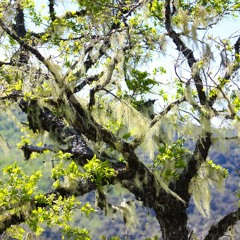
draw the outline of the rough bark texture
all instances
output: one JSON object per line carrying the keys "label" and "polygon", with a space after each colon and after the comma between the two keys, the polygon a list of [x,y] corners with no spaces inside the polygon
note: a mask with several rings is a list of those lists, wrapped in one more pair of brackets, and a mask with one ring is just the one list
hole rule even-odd
{"label": "rough bark texture", "polygon": [[[146,1],[135,1],[129,10],[123,1],[122,5],[119,5],[119,22],[111,23],[107,33],[103,36],[92,35],[83,50],[84,60],[80,58],[69,67],[69,71],[60,79],[57,72],[50,67],[51,59],[46,59],[34,45],[24,40],[26,33],[24,18],[24,12],[19,5],[16,9],[16,25],[8,26],[0,18],[0,25],[4,32],[20,45],[20,63],[28,65],[30,60],[27,54],[31,53],[41,64],[47,68],[50,79],[62,90],[58,99],[49,99],[44,104],[36,99],[26,100],[21,92],[15,90],[7,95],[0,98],[1,101],[8,100],[17,101],[21,109],[27,116],[29,129],[33,132],[47,132],[54,141],[56,146],[48,145],[41,147],[26,145],[22,147],[26,160],[35,152],[42,153],[46,150],[55,152],[61,150],[72,154],[72,159],[81,167],[96,154],[100,160],[106,160],[101,154],[93,149],[93,143],[100,143],[122,155],[125,163],[120,163],[118,158],[113,158],[109,160],[117,175],[108,181],[112,184],[119,183],[135,195],[136,199],[141,200],[145,206],[154,210],[162,231],[163,240],[187,240],[190,236],[190,231],[187,225],[188,216],[186,211],[191,197],[188,191],[189,185],[192,179],[197,173],[202,163],[206,161],[212,143],[211,138],[211,132],[203,130],[197,139],[192,154],[188,155],[187,165],[177,179],[173,179],[165,188],[157,179],[153,171],[143,163],[136,152],[136,148],[142,140],[136,139],[132,142],[128,142],[101,125],[93,116],[91,110],[95,103],[95,93],[102,90],[109,84],[116,85],[112,80],[113,72],[118,61],[114,59],[111,73],[106,81],[90,90],[90,100],[88,108],[84,107],[77,99],[76,95],[86,86],[100,79],[104,72],[87,77],[75,87],[68,85],[64,81],[79,64],[84,67],[85,73],[82,69],[74,72],[74,77],[80,78],[103,57],[108,58],[112,50],[111,45],[111,35],[125,31],[129,35],[127,20],[134,10],[141,6]],[[165,13],[164,22],[168,37],[175,45],[180,54],[187,60],[188,66],[191,72],[197,62],[192,49],[186,45],[180,35],[172,28],[172,15],[176,10],[171,0],[166,0],[164,7]],[[216,100],[216,96],[208,97],[204,89],[201,74],[193,74],[193,83],[196,88],[199,106],[195,107],[199,115],[203,116],[202,106],[210,111]],[[233,225],[239,220],[240,214],[239,209],[226,216],[215,225],[211,227],[205,239],[218,239],[227,231],[228,227]],[[53,194],[57,196],[68,197],[72,195],[81,196],[97,188],[91,181],[79,181],[78,188],[73,191],[63,188],[59,188],[47,194]],[[27,214],[11,214],[0,222],[0,234],[13,224],[18,224],[26,221]],[[184,96],[170,104],[149,122],[149,128],[153,127],[159,120],[176,106],[188,100]],[[57,19],[55,9],[55,0],[49,0],[49,15],[52,23]],[[236,64],[232,69],[225,74],[225,79],[230,79],[233,73],[240,67]],[[239,53],[240,37],[234,45],[236,61]],[[125,53],[132,48],[130,37],[128,36],[126,48],[120,50]],[[98,58],[93,58],[91,54],[98,45]],[[53,112],[51,107],[63,110],[62,115]],[[15,65],[11,62],[0,62],[0,67],[4,65]],[[37,207],[36,201],[31,201],[31,209]],[[65,19],[72,18],[73,14],[67,13]],[[173,192],[178,195],[181,200],[173,196]],[[100,205],[103,211],[107,203]],[[83,9],[82,16],[88,13]],[[42,34],[33,34],[35,37]],[[120,99],[112,93],[116,99]],[[85,36],[80,36],[79,40]],[[158,18],[159,22],[163,20]],[[190,84],[186,83],[186,87]]]}

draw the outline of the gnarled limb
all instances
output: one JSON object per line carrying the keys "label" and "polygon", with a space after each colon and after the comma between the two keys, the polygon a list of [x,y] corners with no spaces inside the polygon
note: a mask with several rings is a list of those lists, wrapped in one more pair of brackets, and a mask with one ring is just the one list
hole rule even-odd
{"label": "gnarled limb", "polygon": [[[28,117],[29,124],[29,128],[34,132],[38,130],[39,131],[48,131],[52,137],[56,139],[60,144],[67,144],[69,147],[67,152],[72,153],[74,158],[80,162],[85,163],[87,159],[91,159],[94,155],[93,151],[88,147],[79,130],[66,126],[63,121],[55,116],[47,107],[41,108],[37,105],[37,102],[33,100],[29,103],[21,99],[20,106],[22,111],[26,113]],[[26,147],[22,149],[30,153],[30,149]]]}
{"label": "gnarled limb", "polygon": [[207,235],[205,236],[204,240],[213,240],[218,239],[223,236],[224,236],[224,233],[227,232],[228,228],[235,225],[240,219],[240,208],[239,208],[235,211],[230,213],[224,217],[215,224],[210,228]]}
{"label": "gnarled limb", "polygon": [[178,179],[175,184],[172,185],[171,188],[172,189],[187,202],[189,202],[190,198],[190,196],[188,192],[189,185],[192,179],[197,173],[201,165],[207,158],[209,150],[212,144],[211,139],[211,133],[206,132],[202,135],[204,136],[199,136],[199,139],[197,140],[195,148],[193,152],[192,156],[191,156],[186,168],[184,170],[180,175]]}

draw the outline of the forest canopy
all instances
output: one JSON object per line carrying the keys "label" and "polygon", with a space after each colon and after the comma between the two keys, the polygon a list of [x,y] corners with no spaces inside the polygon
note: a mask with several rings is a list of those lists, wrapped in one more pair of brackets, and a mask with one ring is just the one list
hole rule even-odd
{"label": "forest canopy", "polygon": [[[240,30],[238,26],[240,5],[238,0],[213,0],[209,1],[161,0],[100,0],[96,1],[82,0],[43,1],[25,0],[1,0],[0,6],[0,107],[8,122],[15,122],[15,128],[21,132],[21,139],[15,148],[23,153],[23,158],[18,154],[14,164],[8,164],[2,170],[0,185],[0,233],[7,238],[23,239],[29,236],[39,237],[46,228],[58,226],[63,238],[76,239],[92,239],[89,230],[74,224],[74,215],[94,218],[97,211],[102,211],[106,218],[119,212],[128,230],[133,231],[137,226],[135,206],[141,203],[145,209],[153,211],[160,228],[157,235],[145,239],[219,239],[238,222],[240,215],[238,199],[233,210],[206,229],[204,238],[200,236],[188,225],[190,200],[193,199],[198,211],[206,218],[211,216],[211,200],[213,191],[223,191],[229,173],[227,169],[209,156],[210,149],[224,152],[237,146],[239,142],[240,120],[239,70],[240,58]],[[122,199],[119,204],[111,203],[111,198],[120,188],[132,195],[131,199]],[[9,144],[0,127],[0,144],[5,152],[9,152]],[[95,192],[95,203],[81,200],[84,195]],[[20,166],[23,161],[32,168],[27,174]],[[50,186],[43,188],[39,187],[46,177]],[[239,198],[240,194],[238,189],[234,194]],[[108,236],[117,239],[121,236]]]}

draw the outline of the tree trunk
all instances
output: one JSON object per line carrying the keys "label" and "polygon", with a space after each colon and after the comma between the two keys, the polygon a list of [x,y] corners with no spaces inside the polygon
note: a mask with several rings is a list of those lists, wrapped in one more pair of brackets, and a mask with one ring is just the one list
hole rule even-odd
{"label": "tree trunk", "polygon": [[172,196],[171,196],[167,204],[162,204],[158,206],[158,210],[156,212],[156,216],[161,227],[162,233],[162,238],[165,240],[185,240],[189,239],[189,230],[187,226],[187,219],[188,219],[186,211],[187,205],[177,200],[172,198]]}

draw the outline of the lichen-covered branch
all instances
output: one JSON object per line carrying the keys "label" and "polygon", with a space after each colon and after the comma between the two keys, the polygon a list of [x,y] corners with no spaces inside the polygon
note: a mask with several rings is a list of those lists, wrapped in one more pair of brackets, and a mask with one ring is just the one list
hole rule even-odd
{"label": "lichen-covered branch", "polygon": [[229,227],[234,226],[240,219],[240,209],[239,207],[236,211],[232,212],[224,217],[215,224],[209,229],[208,233],[205,237],[204,240],[213,240],[218,239],[223,236],[224,236],[224,233],[226,233]]}
{"label": "lichen-covered branch", "polygon": [[195,148],[189,161],[186,168],[184,170],[180,175],[178,179],[170,188],[180,196],[187,202],[190,200],[190,196],[188,192],[188,188],[190,183],[192,179],[197,173],[201,165],[207,158],[209,150],[212,144],[211,139],[211,133],[207,132],[202,135],[204,136],[199,136],[199,137],[196,143]]}
{"label": "lichen-covered branch", "polygon": [[[21,110],[27,114],[29,123],[29,128],[33,131],[48,131],[60,144],[68,144],[68,149],[66,151],[74,155],[71,157],[82,166],[85,164],[87,159],[92,159],[94,152],[88,147],[81,134],[85,135],[88,139],[95,142],[100,137],[102,141],[108,144],[122,154],[127,163],[128,174],[123,179],[119,178],[121,184],[135,194],[137,198],[142,200],[147,206],[153,207],[153,203],[150,202],[151,198],[155,199],[157,197],[158,193],[162,189],[162,195],[166,194],[150,170],[141,162],[135,152],[135,148],[132,147],[131,144],[124,142],[120,139],[119,139],[110,132],[97,123],[91,116],[87,114],[80,104],[76,102],[72,105],[77,113],[74,128],[68,127],[49,110],[46,107],[40,108],[36,101],[27,102],[23,100],[20,103]],[[122,168],[122,165],[116,163],[111,166],[118,171],[118,166]],[[147,191],[151,191],[152,198],[145,194]],[[141,183],[141,185],[136,185],[135,182]],[[153,186],[150,189],[149,186]],[[73,99],[72,95],[71,99]]]}
{"label": "lichen-covered branch", "polygon": [[[167,31],[170,38],[172,39],[176,46],[178,51],[180,51],[186,58],[188,62],[189,67],[192,68],[197,62],[196,58],[195,58],[192,50],[186,46],[184,42],[182,41],[180,37],[173,29],[171,23],[171,2],[170,0],[166,0],[165,3],[165,27]],[[207,103],[207,98],[203,87],[203,83],[201,78],[199,74],[197,72],[193,77],[194,81],[198,94],[199,100],[202,105],[206,105]]]}
{"label": "lichen-covered branch", "polygon": [[38,58],[37,59],[43,63],[44,63],[45,58],[42,55],[39,51],[28,44],[12,31],[5,25],[2,19],[0,19],[0,25],[3,30],[11,37],[15,40],[24,48],[29,51],[34,55]]}
{"label": "lichen-covered branch", "polygon": [[187,98],[183,97],[179,99],[178,99],[175,101],[171,103],[163,109],[160,113],[156,115],[152,121],[151,121],[149,125],[151,126],[149,127],[152,127],[165,115],[170,111],[171,111],[172,108],[181,103],[187,100],[185,99]]}
{"label": "lichen-covered branch", "polygon": [[40,108],[34,100],[29,103],[21,99],[20,106],[22,111],[26,113],[28,118],[29,123],[29,127],[33,132],[38,131],[48,131],[53,138],[57,140],[61,144],[66,144],[69,146],[68,151],[69,153],[73,154],[74,158],[81,162],[86,162],[87,159],[91,159],[94,155],[93,151],[88,147],[85,141],[78,130],[71,127],[66,126],[61,119],[57,118],[48,108],[44,107],[45,108]]}

